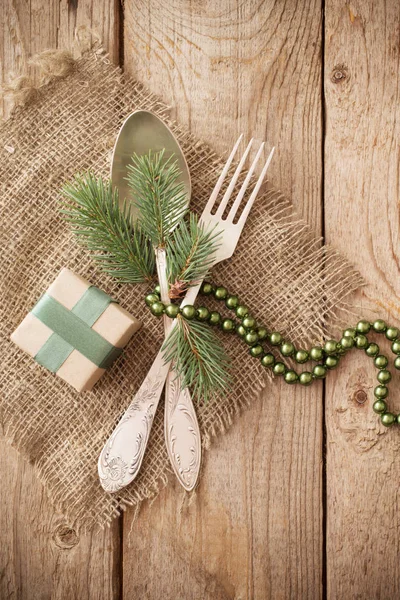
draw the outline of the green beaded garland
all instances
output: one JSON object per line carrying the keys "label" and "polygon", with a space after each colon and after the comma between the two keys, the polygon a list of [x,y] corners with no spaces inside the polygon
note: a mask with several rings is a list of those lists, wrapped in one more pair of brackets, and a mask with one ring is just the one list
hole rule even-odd
{"label": "green beaded garland", "polygon": [[337,351],[337,342],[334,340],[328,340],[324,345],[324,351],[327,355],[331,355],[336,353]]}
{"label": "green beaded garland", "polygon": [[313,369],[313,376],[318,379],[321,379],[327,376],[327,370],[325,366],[320,364],[318,365],[316,365]]}
{"label": "green beaded garland", "polygon": [[354,328],[348,328],[343,331],[343,337],[350,337],[354,338],[356,334],[356,329]]}
{"label": "green beaded garland", "polygon": [[195,318],[196,314],[196,309],[194,306],[190,305],[186,305],[181,309],[181,313],[184,318],[188,320],[191,320]]}
{"label": "green beaded garland", "polygon": [[312,347],[310,351],[310,356],[313,361],[318,361],[322,359],[323,357],[323,351],[321,347],[319,346],[314,346],[316,347]]}
{"label": "green beaded garland", "polygon": [[231,295],[232,296],[228,296],[225,301],[225,305],[230,309],[235,309],[239,304],[239,299],[237,296]]}
{"label": "green beaded garland", "polygon": [[376,400],[373,405],[373,408],[374,412],[379,413],[377,414],[383,413],[386,411],[387,407],[387,405],[385,401],[383,400]]}
{"label": "green beaded garland", "polygon": [[260,327],[256,329],[260,340],[264,340],[267,339],[268,335],[268,330],[264,327]]}
{"label": "green beaded garland", "polygon": [[244,305],[240,305],[236,308],[235,312],[237,317],[242,319],[243,318],[249,313],[249,309]]}
{"label": "green beaded garland", "polygon": [[371,326],[369,322],[364,320],[361,320],[357,323],[356,327],[356,331],[361,334],[367,334],[370,330]]}
{"label": "green beaded garland", "polygon": [[208,322],[213,326],[219,325],[222,319],[222,318],[219,312],[215,311],[211,311],[209,317]]}
{"label": "green beaded garland", "polygon": [[309,354],[306,350],[302,349],[300,349],[295,352],[294,358],[297,363],[300,364],[306,363],[309,359]]}
{"label": "green beaded garland", "polygon": [[340,341],[340,346],[344,349],[342,350],[347,350],[351,349],[354,345],[354,338],[350,336],[343,336]]}
{"label": "green beaded garland", "polygon": [[159,301],[155,301],[150,307],[152,314],[158,317],[162,316],[164,312],[165,307],[163,303]]}
{"label": "green beaded garland", "polygon": [[378,385],[374,390],[374,394],[377,399],[383,399],[387,398],[388,394],[388,388],[384,385]]}
{"label": "green beaded garland", "polygon": [[256,326],[256,322],[253,316],[247,315],[242,320],[242,325],[247,329],[252,329]]}
{"label": "green beaded garland", "polygon": [[241,337],[244,337],[246,335],[247,331],[243,326],[244,325],[239,324],[236,328],[236,330],[237,334]]}
{"label": "green beaded garland", "polygon": [[217,300],[221,301],[226,299],[228,295],[228,291],[225,287],[221,286],[220,286],[216,288],[214,292],[214,295]]}
{"label": "green beaded garland", "polygon": [[385,321],[381,319],[377,319],[372,325],[372,326],[375,332],[380,333],[384,333],[387,327]]}
{"label": "green beaded garland", "polygon": [[270,342],[272,346],[277,346],[281,344],[282,340],[282,335],[278,332],[272,332],[270,335]]}
{"label": "green beaded garland", "polygon": [[201,294],[206,295],[210,295],[213,293],[214,289],[212,284],[208,282],[204,282],[201,287]]}
{"label": "green beaded garland", "polygon": [[235,330],[235,324],[233,320],[228,318],[223,320],[221,326],[224,332],[231,332]]}
{"label": "green beaded garland", "polygon": [[331,355],[331,356],[326,357],[325,362],[325,366],[329,369],[333,369],[337,367],[339,363],[339,359],[340,360],[338,356]]}
{"label": "green beaded garland", "polygon": [[253,330],[247,332],[244,339],[248,345],[252,345],[257,343],[259,338],[258,337],[257,332]]}
{"label": "green beaded garland", "polygon": [[305,371],[301,373],[299,377],[299,381],[301,385],[307,386],[311,384],[313,380],[313,377],[311,372],[309,372]]}
{"label": "green beaded garland", "polygon": [[259,344],[256,345],[250,348],[250,354],[254,357],[260,357],[263,353],[263,347]]}
{"label": "green beaded garland", "polygon": [[378,345],[375,343],[370,343],[365,350],[366,354],[370,357],[376,357],[379,353],[380,350]]}
{"label": "green beaded garland", "polygon": [[396,419],[395,415],[389,412],[384,412],[386,413],[381,414],[381,420],[382,424],[386,427],[389,427],[395,423]]}
{"label": "green beaded garland", "polygon": [[203,306],[202,306],[197,309],[197,311],[196,318],[200,321],[206,321],[208,320],[210,316],[210,312],[208,308]]}
{"label": "green beaded garland", "polygon": [[286,366],[281,362],[276,362],[276,363],[273,368],[273,371],[275,375],[284,375],[286,371]]}
{"label": "green beaded garland", "polygon": [[180,309],[178,305],[172,304],[168,304],[165,308],[165,313],[168,317],[172,318],[176,318],[180,312]]}
{"label": "green beaded garland", "polygon": [[154,291],[159,297],[161,293],[161,288],[159,284],[158,283],[155,287]]}
{"label": "green beaded garland", "polygon": [[153,304],[159,301],[159,296],[153,293],[149,293],[151,294],[146,295],[145,300],[146,304],[150,307]]}
{"label": "green beaded garland", "polygon": [[392,377],[390,371],[386,370],[387,369],[383,369],[378,372],[377,377],[378,382],[382,384],[386,384],[390,382]]}
{"label": "green beaded garland", "polygon": [[295,350],[294,345],[290,342],[283,342],[280,347],[280,351],[283,356],[287,357],[292,356]]}
{"label": "green beaded garland", "polygon": [[298,377],[297,373],[293,370],[288,370],[284,375],[285,382],[289,384],[293,384],[297,382],[298,381]]}
{"label": "green beaded garland", "polygon": [[397,370],[400,370],[400,356],[396,357],[395,362],[394,360],[394,365]]}
{"label": "green beaded garland", "polygon": [[385,335],[387,339],[391,341],[396,340],[396,339],[399,335],[399,330],[395,327],[390,327],[386,329]]}
{"label": "green beaded garland", "polygon": [[264,355],[261,360],[262,365],[266,367],[272,367],[275,363],[275,357],[270,353],[268,353]]}
{"label": "green beaded garland", "polygon": [[400,340],[397,340],[397,339],[392,343],[391,348],[393,353],[399,355],[400,355]]}
{"label": "green beaded garland", "polygon": [[379,369],[384,369],[388,365],[388,361],[387,357],[381,354],[381,355],[376,356],[376,357],[374,360],[374,365]]}
{"label": "green beaded garland", "polygon": [[356,347],[360,349],[366,349],[369,343],[367,338],[365,335],[361,334],[356,336],[355,341]]}

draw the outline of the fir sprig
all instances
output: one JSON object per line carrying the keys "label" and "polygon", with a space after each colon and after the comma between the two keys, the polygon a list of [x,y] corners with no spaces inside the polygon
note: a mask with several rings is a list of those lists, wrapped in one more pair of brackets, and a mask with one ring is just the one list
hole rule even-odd
{"label": "fir sprig", "polygon": [[168,279],[170,283],[170,298],[180,298],[186,291],[191,284],[206,277],[213,262],[213,257],[219,245],[220,232],[214,228],[210,229],[206,229],[199,221],[198,217],[194,213],[190,213],[189,222],[182,221],[172,234],[167,241]]}
{"label": "fir sprig", "polygon": [[229,360],[220,342],[210,327],[201,322],[193,321],[188,321],[179,316],[176,325],[163,346],[165,362],[173,360],[177,376],[181,378],[182,388],[189,387],[194,398],[206,402],[212,399],[228,388],[230,384],[229,367]]}
{"label": "fir sprig", "polygon": [[133,155],[132,164],[127,166],[128,174],[128,183],[132,190],[132,197],[138,211],[138,219],[141,229],[155,247],[164,247],[169,234],[174,227],[180,222],[187,210],[188,199],[183,182],[179,181],[180,172],[177,161],[172,156],[165,160],[164,155],[164,150],[157,153],[150,152],[144,156]]}
{"label": "fir sprig", "polygon": [[131,208],[125,203],[120,207],[117,189],[112,189],[111,181],[104,181],[90,173],[76,176],[70,183],[65,184],[61,191],[63,198],[61,210],[64,217],[70,224],[79,241],[88,248],[94,259],[106,273],[116,278],[122,283],[138,283],[151,280],[155,267],[153,250],[148,240],[138,227],[132,225]]}

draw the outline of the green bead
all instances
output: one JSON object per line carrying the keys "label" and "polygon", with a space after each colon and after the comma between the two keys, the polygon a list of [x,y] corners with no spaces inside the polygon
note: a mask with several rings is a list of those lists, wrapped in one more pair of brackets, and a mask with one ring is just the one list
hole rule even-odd
{"label": "green bead", "polygon": [[374,394],[377,399],[385,399],[388,395],[388,388],[384,385],[378,385],[374,390]]}
{"label": "green bead", "polygon": [[335,354],[337,351],[337,342],[334,340],[328,340],[324,345],[324,350],[327,355]]}
{"label": "green bead", "polygon": [[399,330],[395,327],[389,327],[388,329],[387,327],[385,334],[387,339],[392,341],[397,339],[396,338],[399,336]]}
{"label": "green bead", "polygon": [[386,324],[384,320],[378,319],[372,325],[373,328],[375,332],[380,333],[384,333],[386,329]]}
{"label": "green bead", "polygon": [[354,345],[354,338],[350,336],[343,336],[339,343],[340,343],[340,346],[345,350],[347,350],[351,349]]}
{"label": "green bead", "polygon": [[377,368],[381,369],[386,368],[386,367],[388,364],[388,360],[386,356],[382,355],[378,355],[374,360],[374,364]]}
{"label": "green bead", "polygon": [[233,296],[228,296],[225,301],[227,308],[231,309],[235,309],[239,304],[239,300],[237,296],[231,295]]}
{"label": "green bead", "polygon": [[369,322],[364,320],[361,320],[357,323],[356,328],[357,333],[366,334],[370,331],[371,326]]}
{"label": "green bead", "polygon": [[247,329],[252,329],[256,326],[256,322],[253,316],[247,315],[242,320],[242,325]]}
{"label": "green bead", "polygon": [[317,364],[313,369],[313,374],[315,378],[321,379],[327,376],[327,370],[325,366],[320,364]]}
{"label": "green bead", "polygon": [[286,371],[286,367],[285,367],[284,363],[280,362],[276,362],[276,363],[273,368],[273,371],[275,375],[284,375]]}
{"label": "green bead", "polygon": [[396,357],[395,362],[394,360],[394,365],[397,370],[400,370],[400,356]]}
{"label": "green bead", "polygon": [[215,289],[214,294],[215,298],[220,301],[226,299],[228,295],[228,291],[225,287],[221,286],[220,286]]}
{"label": "green bead", "polygon": [[248,308],[244,305],[239,305],[236,309],[235,311],[238,318],[244,318],[249,312]]}
{"label": "green bead", "polygon": [[366,349],[369,344],[367,337],[365,335],[359,334],[361,335],[357,335],[355,339],[356,347],[360,349]]}
{"label": "green bead", "polygon": [[223,320],[221,325],[224,332],[231,332],[235,330],[235,324],[233,320],[228,318]]}
{"label": "green bead", "polygon": [[290,342],[283,342],[280,347],[280,351],[283,356],[287,357],[291,356],[294,352],[295,350],[294,345]]}
{"label": "green bead", "polygon": [[191,320],[195,318],[196,314],[196,310],[194,306],[190,305],[186,305],[181,309],[181,313],[184,318],[188,320]]}
{"label": "green bead", "polygon": [[153,315],[159,317],[163,315],[164,311],[165,308],[163,303],[159,301],[155,301],[151,306],[150,309]]}
{"label": "green bead", "polygon": [[309,359],[309,354],[306,350],[302,349],[300,349],[295,352],[294,358],[297,363],[300,364],[306,363]]}
{"label": "green bead", "polygon": [[200,293],[204,295],[210,295],[213,293],[214,289],[211,283],[207,282],[204,282],[201,287],[201,291]]}
{"label": "green bead", "polygon": [[298,381],[298,377],[297,373],[293,370],[288,370],[285,374],[284,376],[285,382],[289,384],[293,384],[297,382]]}
{"label": "green bead", "polygon": [[258,335],[260,340],[264,340],[267,339],[268,335],[268,331],[267,329],[263,327],[259,327],[257,330]]}
{"label": "green bead", "polygon": [[400,414],[398,415],[397,416],[396,420],[399,425],[400,423]]}
{"label": "green bead", "polygon": [[314,346],[316,347],[312,347],[310,351],[310,356],[313,361],[318,361],[322,359],[323,357],[323,351],[321,347],[319,346]]}
{"label": "green bead", "polygon": [[392,377],[390,371],[386,370],[387,369],[383,369],[378,372],[377,377],[378,382],[382,384],[386,384],[390,382]]}
{"label": "green bead", "polygon": [[264,355],[261,360],[262,365],[266,367],[272,367],[275,363],[275,357],[270,353],[268,353]]}
{"label": "green bead", "polygon": [[387,409],[387,405],[385,401],[383,400],[376,400],[373,405],[373,410],[377,413],[384,413],[386,410]]}
{"label": "green bead", "polygon": [[168,304],[165,308],[165,313],[168,317],[172,318],[176,318],[179,313],[180,313],[180,309],[178,305],[172,304]]}
{"label": "green bead", "polygon": [[210,316],[210,312],[208,308],[203,306],[202,306],[197,309],[197,313],[196,316],[199,321],[206,321],[208,320]]}
{"label": "green bead", "polygon": [[281,344],[282,340],[282,335],[278,332],[272,332],[270,335],[270,342],[272,346],[277,346]]}
{"label": "green bead", "polygon": [[213,326],[219,325],[222,319],[222,318],[219,312],[215,311],[211,311],[209,317],[208,322]]}
{"label": "green bead", "polygon": [[382,424],[386,427],[390,427],[391,426],[395,423],[396,419],[395,415],[389,412],[384,412],[386,413],[381,414],[381,420]]}
{"label": "green bead", "polygon": [[246,335],[247,331],[243,326],[244,325],[239,324],[236,328],[236,330],[237,334],[241,337],[244,337]]}
{"label": "green bead", "polygon": [[366,354],[370,357],[376,357],[379,353],[380,350],[378,345],[375,343],[370,343],[365,350]]}
{"label": "green bead", "polygon": [[258,341],[258,336],[256,332],[257,331],[252,330],[248,332],[247,332],[244,339],[248,345],[252,345],[257,343]]}
{"label": "green bead", "polygon": [[356,334],[356,329],[354,328],[347,328],[347,329],[343,331],[343,337],[350,337],[354,338]]}
{"label": "green bead", "polygon": [[154,291],[159,297],[161,293],[161,288],[159,284],[158,283],[155,287]]}
{"label": "green bead", "polygon": [[263,347],[259,344],[256,345],[250,348],[250,354],[254,357],[260,357],[263,353]]}
{"label": "green bead", "polygon": [[146,304],[150,307],[153,304],[159,301],[159,296],[153,293],[152,293],[147,295],[146,294],[145,300]]}
{"label": "green bead", "polygon": [[304,371],[306,372],[302,372],[299,377],[299,381],[301,385],[307,386],[311,384],[313,380],[312,373],[310,372]]}
{"label": "green bead", "polygon": [[392,342],[391,348],[393,353],[400,355],[400,340],[396,340]]}
{"label": "green bead", "polygon": [[325,366],[329,369],[333,369],[337,367],[339,363],[339,358],[336,356],[332,355],[325,358]]}

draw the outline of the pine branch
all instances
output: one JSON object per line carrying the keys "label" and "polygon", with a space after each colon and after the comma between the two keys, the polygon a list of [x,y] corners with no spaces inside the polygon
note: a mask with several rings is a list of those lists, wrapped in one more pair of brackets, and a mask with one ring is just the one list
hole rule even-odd
{"label": "pine branch", "polygon": [[219,245],[220,232],[215,229],[207,230],[199,222],[197,215],[190,213],[189,223],[182,221],[167,241],[168,277],[171,287],[171,297],[180,298],[191,284],[206,277],[213,263],[213,257]]}
{"label": "pine branch", "polygon": [[188,199],[182,182],[177,181],[181,174],[177,161],[173,160],[173,156],[166,160],[164,158],[164,150],[157,153],[150,152],[146,155],[140,156],[135,154],[132,158],[132,164],[128,166],[128,183],[131,188],[134,202],[138,210],[140,228],[151,241],[154,247],[165,247],[166,241],[171,230],[180,222],[187,210]]}
{"label": "pine branch", "polygon": [[151,279],[154,272],[154,255],[149,241],[137,226],[132,226],[131,209],[125,204],[120,208],[117,190],[112,190],[111,182],[96,178],[91,172],[77,177],[62,188],[61,192],[63,196],[61,212],[66,220],[70,224],[80,243],[86,246],[103,271],[116,278],[122,283],[139,283]]}
{"label": "pine branch", "polygon": [[176,325],[163,346],[165,362],[173,361],[177,375],[181,378],[183,387],[190,387],[193,398],[206,402],[218,395],[229,387],[230,383],[229,366],[229,360],[222,346],[213,331],[205,323],[194,321],[188,321],[178,316]]}

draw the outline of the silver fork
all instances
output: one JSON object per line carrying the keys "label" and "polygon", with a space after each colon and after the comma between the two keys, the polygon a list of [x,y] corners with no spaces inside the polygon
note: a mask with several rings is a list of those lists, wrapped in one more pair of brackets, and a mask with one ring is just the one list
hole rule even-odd
{"label": "silver fork", "polygon": [[[98,463],[98,469],[101,485],[106,491],[115,492],[121,489],[134,480],[140,469],[154,417],[170,365],[164,362],[162,350],[160,350],[140,388],[101,452]],[[226,218],[222,217],[231,197],[250,150],[253,140],[248,145],[239,163],[215,214],[211,213],[243,136],[242,134],[237,141],[227,161],[200,219],[205,228],[220,228],[219,246],[213,260],[213,265],[231,257],[235,249],[250,211],[262,184],[274,152],[274,147],[271,151],[252,192],[243,209],[237,223],[233,222],[247,190],[256,166],[264,147],[262,143]],[[190,287],[180,307],[194,303],[201,286],[202,280],[197,285]]]}

